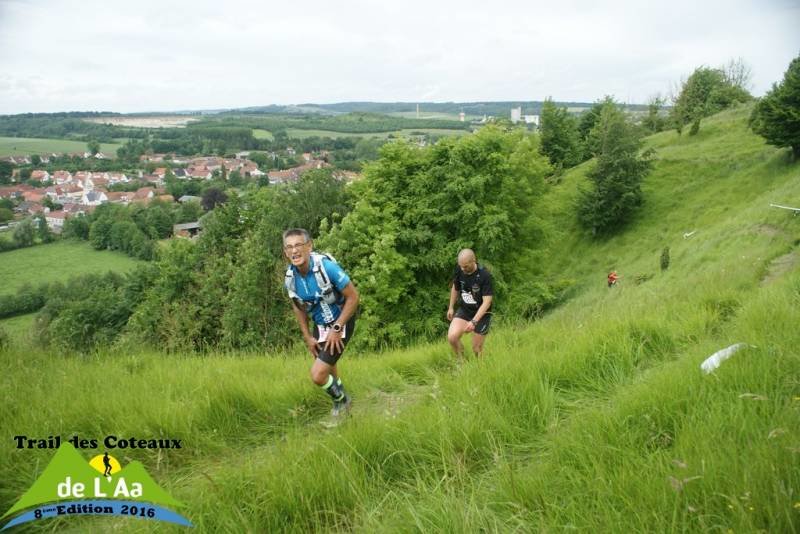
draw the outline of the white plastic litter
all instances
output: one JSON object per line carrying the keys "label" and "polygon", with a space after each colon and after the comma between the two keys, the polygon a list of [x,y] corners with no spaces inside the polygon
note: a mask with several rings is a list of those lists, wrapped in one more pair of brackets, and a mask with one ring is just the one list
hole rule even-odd
{"label": "white plastic litter", "polygon": [[737,343],[724,349],[717,351],[705,360],[701,365],[701,369],[706,373],[710,373],[719,367],[721,363],[731,357],[736,352],[748,346],[746,343]]}

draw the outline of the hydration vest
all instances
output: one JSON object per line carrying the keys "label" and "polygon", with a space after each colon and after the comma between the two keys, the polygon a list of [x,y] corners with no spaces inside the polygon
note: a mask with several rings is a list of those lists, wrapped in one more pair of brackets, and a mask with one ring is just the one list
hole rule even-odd
{"label": "hydration vest", "polygon": [[[312,269],[316,282],[322,295],[322,301],[326,304],[331,304],[340,303],[342,299],[339,291],[331,281],[324,267],[323,258],[338,264],[331,254],[325,253],[320,253],[312,252],[311,255],[314,265]],[[290,265],[287,269],[285,276],[285,286],[290,298],[301,308],[306,309],[306,303],[302,300],[296,292],[296,290],[293,265]]]}

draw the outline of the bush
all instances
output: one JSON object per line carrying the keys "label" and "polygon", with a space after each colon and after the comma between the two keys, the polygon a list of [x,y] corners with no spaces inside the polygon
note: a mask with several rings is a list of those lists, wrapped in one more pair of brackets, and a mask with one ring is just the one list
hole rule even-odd
{"label": "bush", "polygon": [[664,248],[660,257],[660,266],[662,271],[667,270],[670,264],[670,251],[669,247],[664,247]]}
{"label": "bush", "polygon": [[13,295],[0,295],[0,319],[21,315],[34,312],[42,308],[46,301],[46,297],[48,290],[48,284],[43,284],[35,288],[29,284],[25,284],[17,290],[17,293]]}

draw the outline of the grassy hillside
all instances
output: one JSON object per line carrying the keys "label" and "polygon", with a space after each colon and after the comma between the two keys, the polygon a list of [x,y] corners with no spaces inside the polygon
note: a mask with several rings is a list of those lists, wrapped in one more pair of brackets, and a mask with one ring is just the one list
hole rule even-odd
{"label": "grassy hillside", "polygon": [[[548,271],[577,281],[571,300],[533,325],[516,325],[510,316],[488,336],[485,359],[456,368],[444,342],[381,354],[347,355],[340,368],[355,399],[352,418],[335,428],[323,426],[328,401],[307,380],[308,356],[247,354],[169,357],[126,349],[91,357],[60,357],[12,348],[0,360],[0,384],[5,394],[0,415],[6,446],[0,456],[0,507],[8,509],[39,475],[53,451],[13,451],[14,434],[99,437],[110,434],[182,438],[186,448],[176,451],[126,451],[116,454],[122,461],[141,460],[155,479],[187,507],[182,510],[202,532],[319,531],[394,532],[515,532],[576,530],[594,532],[797,532],[800,528],[800,354],[800,270],[797,266],[800,218],[767,206],[770,201],[800,204],[800,166],[747,131],[745,108],[704,120],[699,136],[682,138],[669,131],[647,139],[659,157],[645,185],[646,206],[636,221],[609,240],[593,240],[576,229],[572,207],[587,166],[570,171],[550,192],[548,217],[552,227]],[[95,530],[172,531],[169,526],[128,519],[87,518],[43,522],[44,526]],[[698,367],[709,354],[737,342],[749,344],[709,376]],[[617,288],[605,288],[605,274],[613,267],[623,276]],[[661,273],[658,260],[664,245],[671,248],[671,267]]]}

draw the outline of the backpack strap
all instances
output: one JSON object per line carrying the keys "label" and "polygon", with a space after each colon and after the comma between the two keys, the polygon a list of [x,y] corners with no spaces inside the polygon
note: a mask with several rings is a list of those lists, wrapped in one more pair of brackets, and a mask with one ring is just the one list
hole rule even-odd
{"label": "backpack strap", "polygon": [[291,264],[287,269],[285,276],[284,284],[288,294],[291,299],[298,299],[299,297],[296,292],[294,276],[294,272]]}
{"label": "backpack strap", "polygon": [[332,262],[337,263],[333,256],[327,253],[311,253],[314,260],[314,267],[312,268],[317,283],[323,296],[323,302],[330,304],[336,303],[342,301],[342,296],[339,290],[332,282],[325,268],[323,260],[327,259]]}
{"label": "backpack strap", "polygon": [[[340,293],[331,280],[324,266],[323,260],[326,259],[335,262],[337,261],[329,254],[325,253],[311,253],[314,264],[312,268],[318,287],[323,295],[333,295],[329,304],[341,299]],[[285,276],[284,284],[290,298],[298,303],[303,303],[296,292],[294,268],[289,264]]]}
{"label": "backpack strap", "polygon": [[323,261],[325,258],[335,262],[328,254],[312,254],[314,261],[313,271],[318,285],[323,293],[332,285],[330,278],[327,273]]}

